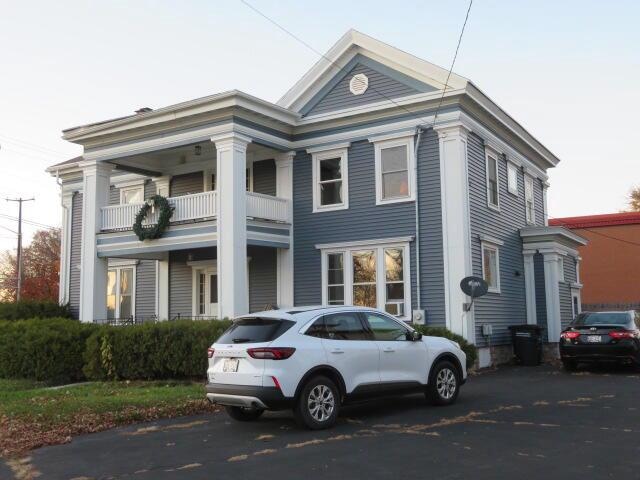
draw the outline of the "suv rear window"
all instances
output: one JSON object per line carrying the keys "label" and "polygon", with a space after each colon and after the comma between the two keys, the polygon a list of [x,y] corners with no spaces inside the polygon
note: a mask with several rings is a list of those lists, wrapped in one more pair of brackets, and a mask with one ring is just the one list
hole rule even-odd
{"label": "suv rear window", "polygon": [[592,312],[588,313],[582,313],[572,322],[572,326],[581,326],[604,325],[626,325],[630,323],[631,318],[628,312]]}
{"label": "suv rear window", "polygon": [[245,343],[259,343],[270,342],[276,339],[293,326],[295,322],[279,319],[255,317],[257,318],[245,318],[235,321],[229,329],[223,333],[221,337],[215,342],[220,344]]}

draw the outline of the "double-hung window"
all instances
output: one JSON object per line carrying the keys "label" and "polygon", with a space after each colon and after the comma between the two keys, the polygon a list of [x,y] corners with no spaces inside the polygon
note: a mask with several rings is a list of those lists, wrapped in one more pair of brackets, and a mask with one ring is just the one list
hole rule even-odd
{"label": "double-hung window", "polygon": [[348,208],[348,181],[347,148],[312,152],[312,160],[313,170],[312,174],[313,188],[313,212],[344,209]]}
{"label": "double-hung window", "polygon": [[414,141],[412,136],[406,136],[402,137],[382,140],[370,139],[374,144],[375,148],[376,190],[376,205],[415,200],[414,169]]}
{"label": "double-hung window", "polygon": [[120,205],[135,204],[139,204],[144,202],[144,187],[142,184],[140,185],[121,187],[120,190]]}
{"label": "double-hung window", "polygon": [[322,251],[323,304],[334,305],[352,305],[378,308],[400,318],[405,318],[411,310],[408,239],[391,239],[386,244],[369,244],[362,242],[327,247],[317,245]]}
{"label": "double-hung window", "polygon": [[526,220],[527,224],[535,224],[535,214],[534,191],[534,181],[532,176],[525,175],[525,212]]}
{"label": "double-hung window", "polygon": [[484,280],[488,283],[488,291],[494,293],[500,293],[500,273],[499,252],[499,248],[497,245],[486,242],[482,242],[481,246],[482,252],[482,271]]}
{"label": "double-hung window", "polygon": [[490,208],[497,210],[499,209],[499,177],[498,156],[494,153],[490,151],[487,151],[486,156],[486,173],[487,183],[486,187],[487,191],[487,203]]}
{"label": "double-hung window", "polygon": [[508,189],[509,193],[514,194],[512,195],[518,196],[518,167],[514,164],[510,162],[507,162],[507,175]]}
{"label": "double-hung window", "polygon": [[107,318],[110,320],[125,320],[135,317],[135,267],[131,266],[124,267],[119,267],[109,268],[107,280]]}

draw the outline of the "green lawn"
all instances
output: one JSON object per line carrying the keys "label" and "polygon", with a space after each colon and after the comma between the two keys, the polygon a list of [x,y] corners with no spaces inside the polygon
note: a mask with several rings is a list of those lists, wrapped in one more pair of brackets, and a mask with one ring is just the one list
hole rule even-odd
{"label": "green lawn", "polygon": [[0,453],[9,454],[26,450],[42,445],[68,441],[71,435],[102,430],[116,426],[147,420],[206,412],[215,410],[206,402],[203,383],[167,381],[95,382],[87,384],[53,389],[33,381],[0,379]]}

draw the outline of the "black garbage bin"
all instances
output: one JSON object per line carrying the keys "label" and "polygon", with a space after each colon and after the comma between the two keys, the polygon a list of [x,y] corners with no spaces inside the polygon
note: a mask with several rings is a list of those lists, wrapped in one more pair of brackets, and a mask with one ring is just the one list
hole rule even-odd
{"label": "black garbage bin", "polygon": [[537,325],[514,325],[509,327],[511,334],[515,357],[520,364],[527,366],[535,366],[540,365],[542,358],[542,334],[543,328]]}

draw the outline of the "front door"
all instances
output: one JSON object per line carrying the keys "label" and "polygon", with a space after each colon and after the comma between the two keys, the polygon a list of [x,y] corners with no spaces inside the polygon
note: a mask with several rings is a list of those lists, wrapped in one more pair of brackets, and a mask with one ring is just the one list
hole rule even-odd
{"label": "front door", "polygon": [[218,277],[214,267],[208,267],[206,268],[198,268],[194,269],[194,296],[193,315],[195,318],[206,319],[218,316]]}

